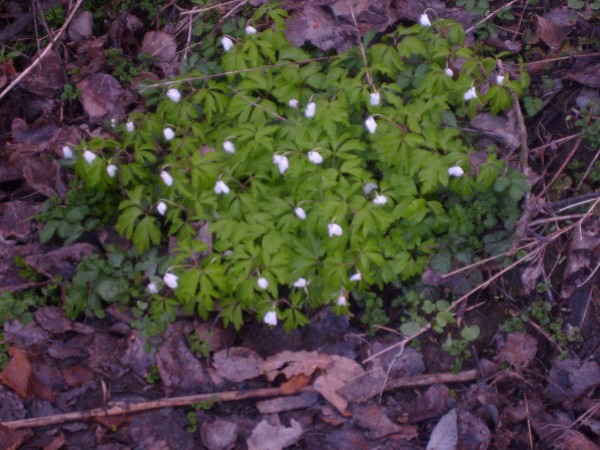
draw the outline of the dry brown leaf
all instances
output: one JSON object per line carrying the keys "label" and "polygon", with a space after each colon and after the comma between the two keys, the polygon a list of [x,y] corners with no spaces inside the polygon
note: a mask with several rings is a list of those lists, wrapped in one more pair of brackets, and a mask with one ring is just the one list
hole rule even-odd
{"label": "dry brown leaf", "polygon": [[62,91],[66,82],[65,73],[62,66],[62,60],[56,52],[50,51],[44,57],[23,79],[19,85],[26,90],[37,95],[48,98],[53,98]]}
{"label": "dry brown leaf", "polygon": [[12,389],[22,397],[27,398],[29,391],[29,382],[31,374],[31,366],[24,351],[17,347],[10,347],[8,352],[11,357],[11,359],[8,365],[0,374],[0,381]]}
{"label": "dry brown leaf", "polygon": [[30,255],[25,258],[26,263],[33,269],[49,278],[53,278],[59,274],[65,279],[70,279],[74,272],[76,266],[84,256],[88,256],[97,251],[97,248],[93,245],[85,243],[76,243],[76,244],[65,246],[47,253],[39,255]]}
{"label": "dry brown leaf", "polygon": [[303,374],[309,377],[318,369],[328,369],[333,363],[332,357],[326,354],[315,352],[317,351],[310,352],[302,351],[298,352],[284,351],[264,360],[261,370],[266,373],[269,381],[273,381],[278,375],[283,374],[288,379],[300,374]]}
{"label": "dry brown leaf", "polygon": [[496,356],[495,361],[499,363],[508,363],[519,368],[525,368],[532,362],[537,352],[537,341],[531,336],[517,332],[509,334],[504,344]]}
{"label": "dry brown leaf", "polygon": [[23,160],[22,164],[23,176],[28,186],[34,191],[44,195],[47,197],[53,197],[57,192],[56,186],[57,176],[57,166],[54,160],[47,161],[36,156]]}
{"label": "dry brown leaf", "polygon": [[509,153],[520,146],[520,139],[516,117],[512,109],[506,113],[506,116],[497,116],[490,113],[478,113],[470,122],[471,127],[481,132],[482,135],[491,139],[506,148]]}
{"label": "dry brown leaf", "polygon": [[576,400],[599,385],[600,387],[600,368],[595,361],[587,361],[583,364],[581,360],[574,359],[570,359],[565,361],[561,361],[553,365],[548,376],[549,383],[546,390],[548,397],[553,400],[559,402],[572,401]]}
{"label": "dry brown leaf", "polygon": [[371,439],[379,439],[392,434],[397,438],[409,441],[417,438],[417,430],[415,426],[411,425],[399,425],[392,422],[383,411],[380,406],[374,403],[368,403],[370,404],[358,406],[352,410],[354,421],[359,427],[368,430],[367,436]]}
{"label": "dry brown leaf", "polygon": [[257,402],[256,407],[261,414],[275,414],[281,412],[308,408],[315,404],[318,400],[318,395],[315,393],[307,392],[296,396],[289,396],[276,398]]}
{"label": "dry brown leaf", "polygon": [[7,450],[15,450],[19,449],[27,437],[33,433],[29,430],[17,430],[10,428],[4,426],[0,424],[0,448]]}
{"label": "dry brown leaf", "polygon": [[258,377],[262,372],[262,368],[264,361],[255,351],[242,347],[233,347],[229,349],[225,349],[215,353],[213,357],[213,366],[221,377],[229,381],[240,382]]}
{"label": "dry brown leaf", "polygon": [[282,394],[289,395],[297,392],[301,389],[306,386],[310,383],[311,377],[307,375],[303,374],[299,374],[294,376],[285,382],[280,385]]}
{"label": "dry brown leaf", "polygon": [[303,429],[301,424],[295,420],[291,418],[289,428],[281,425],[276,426],[272,425],[266,420],[261,421],[253,430],[251,437],[247,440],[248,450],[281,450],[292,445],[298,441],[303,433]]}
{"label": "dry brown leaf", "polygon": [[70,40],[74,42],[78,42],[88,38],[91,38],[93,34],[93,16],[91,12],[87,11],[82,11],[74,17],[69,26],[68,31],[68,35]]}
{"label": "dry brown leaf", "polygon": [[587,65],[583,68],[579,68],[578,70],[567,73],[565,78],[575,81],[589,87],[594,88],[600,88],[600,63],[592,63]]}
{"label": "dry brown leaf", "polygon": [[571,26],[565,26],[557,23],[548,18],[537,15],[535,17],[537,25],[536,35],[553,50],[559,50],[564,39],[570,34],[572,30]]}
{"label": "dry brown leaf", "polygon": [[151,56],[154,60],[156,65],[161,68],[165,76],[168,77],[176,74],[178,70],[177,55],[177,48],[174,38],[170,35],[162,31],[154,32],[155,31],[146,33],[141,47],[140,52]]}
{"label": "dry brown leaf", "polygon": [[81,93],[79,99],[86,113],[92,121],[99,121],[117,116],[125,113],[125,107],[129,100],[127,94],[116,79],[111,75],[103,73],[96,73],[76,84]]}
{"label": "dry brown leaf", "polygon": [[92,381],[94,378],[94,373],[90,370],[81,366],[78,365],[70,367],[62,368],[61,373],[67,385],[71,387],[78,386],[85,383]]}
{"label": "dry brown leaf", "polygon": [[348,382],[365,374],[364,369],[356,362],[348,358],[336,355],[331,355],[333,362],[333,366],[327,369],[326,373],[318,377],[313,384],[314,388],[339,411],[342,415],[347,416],[352,415],[347,411],[348,401],[336,391]]}
{"label": "dry brown leaf", "polygon": [[204,421],[202,424],[200,433],[202,442],[208,450],[225,450],[233,448],[234,445],[237,438],[239,426],[233,422],[222,420],[215,420],[214,422]]}

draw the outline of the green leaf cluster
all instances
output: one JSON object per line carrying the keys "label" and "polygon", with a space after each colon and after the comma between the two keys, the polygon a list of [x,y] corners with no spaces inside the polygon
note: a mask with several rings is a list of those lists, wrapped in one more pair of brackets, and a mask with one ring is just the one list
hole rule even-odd
{"label": "green leaf cluster", "polygon": [[[289,43],[280,27],[274,26],[254,35],[243,36],[209,73],[197,69],[167,85],[182,92],[180,102],[171,101],[155,88],[147,103],[157,105],[152,113],[129,115],[136,131],[127,132],[123,123],[115,128],[115,138],[90,140],[85,148],[99,156],[90,165],[80,157],[75,165],[78,189],[98,195],[96,203],[106,202],[115,208],[105,216],[114,218],[114,227],[132,242],[140,255],[170,245],[172,270],[179,278],[176,290],[149,299],[156,317],[169,317],[176,307],[205,316],[217,311],[225,323],[240,327],[248,313],[262,317],[273,309],[288,329],[307,323],[308,310],[332,303],[338,312],[349,312],[347,299],[418,278],[433,255],[458,241],[470,258],[483,257],[496,250],[478,240],[488,233],[505,231],[514,225],[517,204],[527,187],[524,179],[506,167],[491,151],[486,162],[474,169],[470,165],[471,141],[459,129],[479,107],[496,113],[510,106],[511,91],[519,93],[526,81],[522,80],[494,84],[496,59],[477,55],[465,46],[465,31],[455,21],[437,20],[433,27],[403,27],[366,49],[366,63],[358,49],[318,59]],[[67,302],[73,314],[87,310],[101,317],[103,303],[123,303],[143,295],[139,287],[143,275],[91,258],[80,267]],[[471,87],[488,85],[488,92],[466,102],[464,96]],[[371,298],[370,309],[377,321],[383,322],[381,301]],[[118,166],[118,176],[111,178],[105,173],[108,163]],[[458,165],[466,175],[452,178],[448,169]],[[285,158],[289,165],[284,170],[274,163],[274,157]],[[365,124],[370,117],[378,126],[372,134]],[[176,136],[167,141],[163,129],[171,128]],[[314,118],[306,114],[308,104],[315,104]],[[166,185],[162,172],[167,172],[174,182]],[[168,207],[163,215],[156,209],[160,202]],[[260,287],[258,278],[266,280],[267,288]],[[370,100],[378,93],[380,104]]]}

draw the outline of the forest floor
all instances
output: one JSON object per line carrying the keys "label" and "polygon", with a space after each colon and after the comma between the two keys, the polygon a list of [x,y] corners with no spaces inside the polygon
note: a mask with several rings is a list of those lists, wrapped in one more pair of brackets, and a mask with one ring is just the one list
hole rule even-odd
{"label": "forest floor", "polygon": [[[444,337],[431,331],[421,334],[416,345],[398,334],[395,322],[373,332],[356,317],[337,316],[328,308],[314,312],[309,325],[289,332],[250,320],[238,331],[192,317],[180,317],[159,337],[150,339],[132,326],[133,312],[115,304],[107,309],[105,319],[70,320],[60,307],[61,287],[54,305],[41,305],[26,294],[45,289],[57,275],[71,275],[82,256],[103,246],[40,244],[41,225],[33,219],[49,197],[64,195],[70,177],[58,163],[64,145],[77,143],[110,128],[110,121],[147,108],[136,87],[141,80],[175,77],[199,39],[220,36],[225,27],[244,22],[263,1],[193,2],[82,2],[51,0],[30,2],[0,1],[0,283],[0,317],[22,317],[4,322],[0,343],[0,449],[92,449],[396,449],[600,449],[600,218],[599,214],[600,156],[600,18],[598,1],[480,2],[349,0],[286,2],[289,40],[333,51],[356,45],[355,36],[373,30],[383,34],[399,24],[417,23],[425,10],[431,19],[450,18],[462,23],[470,40],[521,59],[533,82],[520,105],[494,122],[473,124],[474,132],[496,144],[503,160],[526,171],[532,194],[524,200],[519,243],[534,248],[536,257],[506,269],[493,262],[478,269],[487,282],[460,302],[456,318],[478,324],[481,332],[477,340],[453,355],[442,349]],[[526,169],[518,153],[502,151],[513,141],[527,143]],[[111,230],[93,230],[99,243],[117,239]],[[159,54],[160,65],[137,58],[140,53]],[[53,47],[38,64],[35,59],[50,43]],[[522,127],[517,120],[517,110],[526,118]],[[193,29],[200,20],[209,30]]]}

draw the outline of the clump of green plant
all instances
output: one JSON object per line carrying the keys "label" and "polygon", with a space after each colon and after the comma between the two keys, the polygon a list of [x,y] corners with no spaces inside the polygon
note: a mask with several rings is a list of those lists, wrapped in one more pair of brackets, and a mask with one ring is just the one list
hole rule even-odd
{"label": "clump of green plant", "polygon": [[562,347],[574,342],[579,342],[582,340],[578,327],[572,327],[567,330],[564,325],[564,321],[561,317],[555,318],[552,313],[553,305],[548,301],[540,300],[536,300],[522,310],[518,316],[506,320],[503,327],[505,331],[510,332],[516,331],[521,332],[525,332],[528,324],[533,321],[539,325],[550,337],[555,342]]}
{"label": "clump of green plant", "polygon": [[[77,189],[98,194],[98,202],[119,200],[114,227],[132,241],[139,254],[169,246],[174,250],[161,283],[148,279],[148,315],[174,315],[177,308],[206,317],[217,310],[226,325],[242,326],[245,314],[254,314],[271,325],[282,319],[288,329],[307,323],[307,310],[332,303],[338,313],[348,312],[352,298],[374,290],[383,291],[393,283],[409,283],[421,275],[431,256],[448,244],[448,235],[464,237],[463,247],[476,259],[491,252],[475,238],[512,226],[513,221],[493,210],[500,204],[512,212],[528,187],[523,176],[507,168],[492,152],[475,170],[470,164],[471,143],[458,127],[480,108],[497,113],[511,106],[511,92],[521,93],[529,81],[524,71],[518,80],[498,72],[496,59],[479,56],[466,47],[463,27],[449,20],[436,20],[432,26],[403,27],[362,52],[358,49],[318,60],[287,42],[280,25],[257,33],[252,30],[237,43],[224,36],[219,77],[195,71],[169,84],[167,92],[154,88],[149,94],[160,100],[154,113],[130,115],[128,122],[117,128],[115,138],[89,140],[75,164]],[[207,227],[213,239],[200,238],[202,228]],[[91,283],[95,274],[89,273],[85,283]],[[98,301],[90,309],[99,314]],[[489,198],[500,202],[490,207]]]}

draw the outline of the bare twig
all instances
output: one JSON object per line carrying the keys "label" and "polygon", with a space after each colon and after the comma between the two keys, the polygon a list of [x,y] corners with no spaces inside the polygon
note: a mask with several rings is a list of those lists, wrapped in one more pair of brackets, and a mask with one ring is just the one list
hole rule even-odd
{"label": "bare twig", "polygon": [[48,45],[36,59],[14,80],[0,93],[0,100],[8,94],[17,84],[21,82],[23,78],[29,74],[36,66],[40,64],[43,59],[52,49],[55,43],[60,39],[74,17],[77,11],[83,2],[83,0],[77,0],[77,2],[69,14],[65,22]]}

